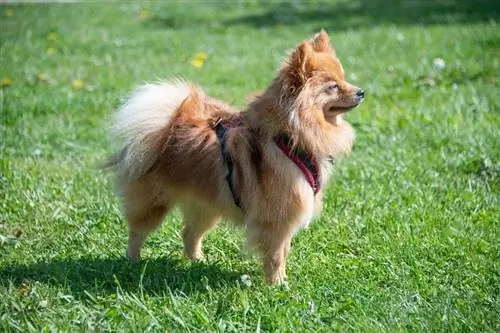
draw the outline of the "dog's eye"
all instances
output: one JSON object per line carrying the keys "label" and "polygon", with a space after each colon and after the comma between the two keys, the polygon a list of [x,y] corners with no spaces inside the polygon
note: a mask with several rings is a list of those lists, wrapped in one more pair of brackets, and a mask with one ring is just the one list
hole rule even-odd
{"label": "dog's eye", "polygon": [[337,91],[339,87],[338,88],[338,84],[334,83],[333,83],[329,85],[328,85],[326,89],[328,93],[333,93]]}

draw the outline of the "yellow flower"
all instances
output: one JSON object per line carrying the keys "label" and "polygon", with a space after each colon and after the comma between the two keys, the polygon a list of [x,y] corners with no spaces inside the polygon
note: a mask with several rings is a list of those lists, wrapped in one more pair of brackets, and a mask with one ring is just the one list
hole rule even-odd
{"label": "yellow flower", "polygon": [[47,40],[49,40],[53,41],[57,40],[58,36],[59,35],[55,32],[50,32],[47,36]]}
{"label": "yellow flower", "polygon": [[208,57],[206,53],[202,51],[196,54],[191,63],[192,63],[193,66],[199,69],[201,69],[204,65]]}
{"label": "yellow flower", "polygon": [[141,20],[145,20],[149,18],[150,17],[150,13],[148,9],[147,9],[144,8],[140,10],[139,15],[139,19]]}
{"label": "yellow flower", "polygon": [[55,53],[55,49],[52,47],[48,47],[50,48],[47,48],[46,54],[49,55],[49,56],[54,54]]}
{"label": "yellow flower", "polygon": [[37,79],[42,82],[47,82],[49,78],[47,74],[45,73],[38,73],[37,75]]}
{"label": "yellow flower", "polygon": [[11,78],[5,77],[0,80],[0,87],[7,87],[11,85],[12,84],[12,80]]}
{"label": "yellow flower", "polygon": [[13,10],[10,8],[6,8],[4,11],[4,15],[7,17],[9,17],[13,16]]}
{"label": "yellow flower", "polygon": [[83,81],[79,79],[76,79],[72,81],[72,87],[77,90],[79,90],[83,88],[84,87],[84,83]]}

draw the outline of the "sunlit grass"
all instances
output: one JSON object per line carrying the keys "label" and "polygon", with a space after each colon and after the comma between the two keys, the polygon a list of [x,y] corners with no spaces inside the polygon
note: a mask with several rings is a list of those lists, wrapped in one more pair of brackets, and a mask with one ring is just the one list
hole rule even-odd
{"label": "sunlit grass", "polygon": [[[370,2],[345,2],[266,5],[257,1],[188,5],[178,3],[134,4],[1,5],[0,9],[0,150],[0,331],[110,331],[246,331],[448,331],[499,331],[499,230],[500,124],[498,88],[500,37],[498,26],[498,6],[493,2],[453,1],[445,3],[376,1]],[[272,288],[265,285],[258,260],[244,255],[241,232],[223,225],[205,240],[206,263],[192,264],[182,257],[179,214],[175,212],[147,242],[142,263],[134,266],[124,259],[126,230],[113,189],[112,176],[95,168],[108,155],[107,128],[110,115],[132,88],[145,81],[181,76],[202,85],[208,93],[243,108],[246,95],[268,85],[286,51],[324,26],[329,32],[350,80],[367,91],[366,103],[347,117],[357,130],[357,142],[351,157],[341,162],[327,194],[323,216],[295,238],[288,268],[289,286]]]}

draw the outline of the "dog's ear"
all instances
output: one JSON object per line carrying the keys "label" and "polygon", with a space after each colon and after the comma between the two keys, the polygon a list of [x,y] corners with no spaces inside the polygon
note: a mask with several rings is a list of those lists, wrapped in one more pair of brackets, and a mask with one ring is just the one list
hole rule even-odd
{"label": "dog's ear", "polygon": [[322,29],[319,33],[316,33],[313,37],[311,41],[314,51],[318,52],[335,53],[334,49],[332,48],[330,43],[330,39],[326,31]]}
{"label": "dog's ear", "polygon": [[311,71],[308,65],[310,58],[314,52],[312,45],[309,41],[304,41],[293,51],[289,58],[287,72],[293,77],[294,85],[302,85],[306,81],[309,76]]}

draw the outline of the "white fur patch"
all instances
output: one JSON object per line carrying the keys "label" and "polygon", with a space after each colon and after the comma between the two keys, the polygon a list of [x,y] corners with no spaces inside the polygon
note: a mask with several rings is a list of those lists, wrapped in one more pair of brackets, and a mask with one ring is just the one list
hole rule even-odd
{"label": "white fur patch", "polygon": [[297,184],[301,193],[307,193],[302,196],[303,204],[304,209],[302,214],[299,218],[299,223],[295,232],[299,231],[299,230],[304,228],[308,228],[314,217],[315,209],[315,197],[313,192],[309,183],[305,180],[299,180],[299,184]]}
{"label": "white fur patch", "polygon": [[180,80],[177,80],[172,82],[148,84],[138,88],[118,111],[115,116],[112,128],[112,137],[121,139],[122,144],[125,149],[120,161],[119,168],[122,174],[128,178],[134,178],[139,176],[145,172],[154,162],[154,157],[150,147],[145,139],[149,135],[158,131],[168,124],[172,115],[186,98],[188,97],[192,89],[190,85]]}

